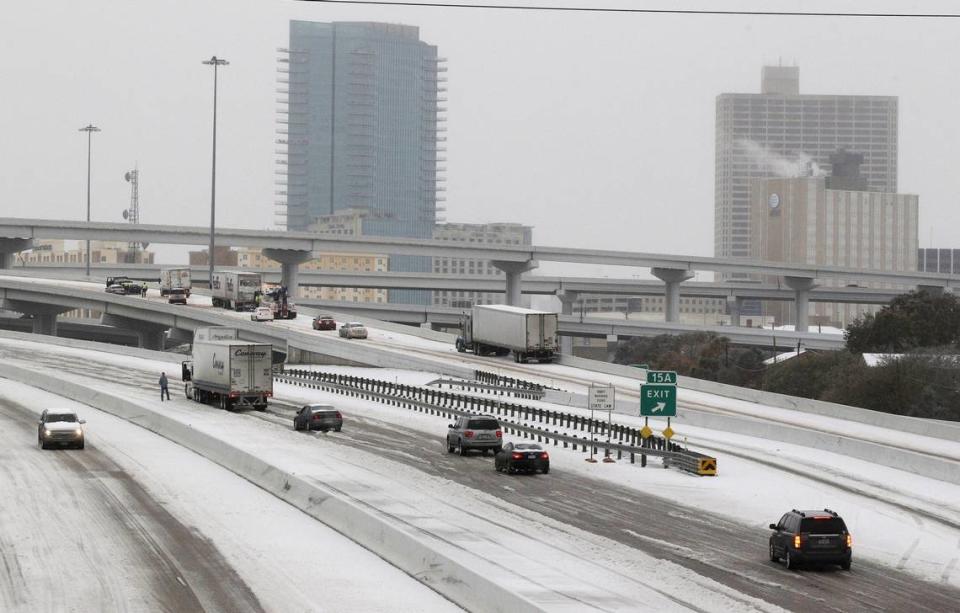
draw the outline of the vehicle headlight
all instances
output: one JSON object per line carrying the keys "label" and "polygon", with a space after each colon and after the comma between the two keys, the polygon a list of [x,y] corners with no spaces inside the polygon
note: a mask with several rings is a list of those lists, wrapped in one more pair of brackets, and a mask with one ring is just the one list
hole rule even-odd
{"label": "vehicle headlight", "polygon": [[51,433],[49,429],[44,429],[43,433],[44,433],[45,436],[49,436]]}
{"label": "vehicle headlight", "polygon": [[76,430],[75,428],[75,433],[77,436],[81,436],[83,434],[83,430],[81,428],[77,428]]}

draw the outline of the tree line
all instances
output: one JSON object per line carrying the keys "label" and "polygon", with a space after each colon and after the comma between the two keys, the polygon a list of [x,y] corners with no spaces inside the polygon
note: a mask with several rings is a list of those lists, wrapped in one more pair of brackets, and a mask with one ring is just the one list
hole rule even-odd
{"label": "tree line", "polygon": [[[674,370],[683,375],[729,384],[861,407],[896,414],[960,421],[960,300],[952,294],[915,291],[899,296],[875,314],[867,314],[850,325],[845,332],[846,347],[843,351],[823,352],[807,351],[795,357],[772,364],[765,363],[774,353],[756,348],[733,347],[727,337],[705,332],[632,339],[620,345],[615,356],[616,363],[648,366],[653,369]],[[869,365],[863,354],[881,354],[876,365]]]}

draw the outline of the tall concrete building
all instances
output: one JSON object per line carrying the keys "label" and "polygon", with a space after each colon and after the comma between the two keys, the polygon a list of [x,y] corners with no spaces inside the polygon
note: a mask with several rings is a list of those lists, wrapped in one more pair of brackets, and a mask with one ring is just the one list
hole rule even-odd
{"label": "tall concrete building", "polygon": [[[866,270],[903,272],[917,270],[919,197],[914,195],[850,189],[863,183],[857,169],[858,155],[841,153],[834,156],[834,168],[841,172],[839,176],[774,179],[755,182],[752,197],[752,224],[753,246],[752,257],[769,262],[782,262],[812,266],[839,266]],[[809,310],[815,321],[844,326],[861,313],[877,310],[872,306],[814,303]],[[765,314],[774,314],[779,324],[795,320],[792,303],[771,303],[765,304]],[[864,286],[892,288],[890,284],[865,283],[856,279],[825,279],[816,281],[820,286],[842,286],[852,282]],[[772,278],[767,283],[778,283],[780,279]]]}
{"label": "tall concrete building", "polygon": [[715,255],[721,257],[751,256],[751,183],[758,179],[824,174],[829,174],[831,167],[830,155],[842,148],[863,155],[862,176],[868,191],[896,193],[897,187],[898,99],[893,96],[861,96],[800,94],[799,67],[767,66],[762,68],[761,93],[725,93],[718,96],[716,102],[715,203]]}
{"label": "tall concrete building", "polygon": [[[374,22],[324,22],[290,21],[289,47],[280,51],[278,142],[279,203],[288,230],[304,230],[320,216],[329,216],[346,209],[364,209],[374,213],[363,222],[362,234],[430,239],[443,189],[443,97],[446,67],[435,46],[420,40],[418,27]],[[390,270],[428,272],[431,268],[429,257],[391,255]],[[429,294],[421,292],[407,297],[407,301],[429,303]]]}
{"label": "tall concrete building", "polygon": [[[507,245],[532,245],[532,227],[514,223],[469,224],[465,223],[445,223],[436,225],[434,232],[434,239],[461,242]],[[445,274],[480,275],[503,275],[502,271],[494,267],[489,261],[469,258],[433,257],[433,272]],[[461,291],[433,291],[433,304],[439,306],[449,306],[459,308],[468,308],[475,304],[502,304],[506,301],[504,293],[496,293]]]}

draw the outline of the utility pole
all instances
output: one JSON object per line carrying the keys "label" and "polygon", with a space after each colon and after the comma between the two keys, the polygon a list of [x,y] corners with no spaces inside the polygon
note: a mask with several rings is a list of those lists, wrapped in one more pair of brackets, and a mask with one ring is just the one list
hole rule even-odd
{"label": "utility pole", "polygon": [[[90,124],[78,130],[88,134],[87,178],[86,203],[86,220],[89,224],[91,220],[91,163],[92,141],[92,132],[100,132],[100,129],[92,124]],[[86,277],[90,278],[91,258],[90,240],[86,239],[86,264],[85,271]]]}
{"label": "utility pole", "polygon": [[213,96],[213,122],[212,155],[211,199],[210,220],[209,250],[208,287],[212,287],[212,283],[214,270],[215,230],[216,156],[217,122],[217,87],[218,67],[227,65],[230,63],[223,59],[212,56],[210,60],[204,60],[202,63],[206,65],[212,65],[214,69]]}

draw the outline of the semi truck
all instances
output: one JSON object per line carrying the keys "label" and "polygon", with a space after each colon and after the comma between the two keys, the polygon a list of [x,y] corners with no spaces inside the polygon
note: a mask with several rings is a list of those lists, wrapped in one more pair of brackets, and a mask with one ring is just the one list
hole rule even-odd
{"label": "semi truck", "polygon": [[504,355],[512,351],[516,362],[526,362],[530,357],[542,362],[551,362],[558,348],[558,314],[504,305],[477,305],[463,318],[461,327],[462,332],[456,341],[456,347],[459,352],[472,351],[478,355],[491,354]]}
{"label": "semi truck", "polygon": [[212,277],[210,286],[213,306],[233,309],[237,311],[255,308],[256,304],[256,297],[261,291],[262,281],[259,273],[224,271],[214,271]]}
{"label": "semi truck", "polygon": [[162,268],[159,285],[161,296],[167,296],[172,289],[181,289],[185,290],[185,294],[189,299],[192,285],[191,268]]}
{"label": "semi truck", "polygon": [[195,330],[191,360],[182,361],[182,376],[186,398],[202,403],[217,406],[224,410],[247,409],[265,410],[273,391],[272,354],[272,345],[240,340],[238,329],[223,327],[202,327]]}

